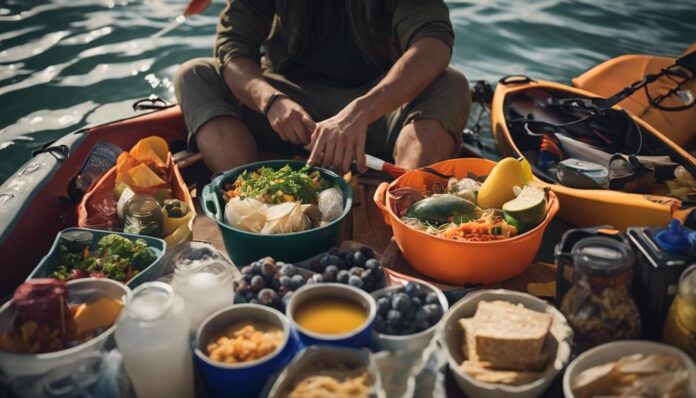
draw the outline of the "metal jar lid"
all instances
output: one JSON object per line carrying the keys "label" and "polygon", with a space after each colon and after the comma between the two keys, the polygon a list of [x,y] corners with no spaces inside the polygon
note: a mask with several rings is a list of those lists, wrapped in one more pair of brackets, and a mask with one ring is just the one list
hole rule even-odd
{"label": "metal jar lid", "polygon": [[610,276],[618,274],[633,266],[635,259],[635,253],[629,245],[609,237],[596,236],[582,239],[575,244],[571,252],[574,270],[582,274],[598,276]]}

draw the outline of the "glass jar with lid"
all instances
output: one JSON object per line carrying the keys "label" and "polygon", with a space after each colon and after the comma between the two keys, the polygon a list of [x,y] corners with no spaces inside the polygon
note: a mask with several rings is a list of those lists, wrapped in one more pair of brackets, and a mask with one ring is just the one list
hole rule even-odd
{"label": "glass jar with lid", "polygon": [[176,263],[171,284],[177,294],[182,297],[186,305],[186,311],[191,323],[191,331],[195,331],[205,318],[218,310],[233,304],[234,295],[233,274],[227,264],[211,259],[207,261],[182,261]]}
{"label": "glass jar with lid", "polygon": [[165,283],[157,281],[144,283],[133,290],[132,297],[126,304],[117,322],[115,332],[115,341],[123,356],[124,369],[130,378],[137,396],[141,398],[157,398],[161,397],[178,398],[186,398],[194,396],[193,366],[189,330],[189,321],[185,311],[185,305],[181,297],[175,294],[171,286]]}
{"label": "glass jar with lid", "polygon": [[124,210],[124,232],[129,233],[157,237],[161,237],[163,222],[163,215],[161,206],[153,196],[140,194],[136,194],[127,201]]}
{"label": "glass jar with lid", "polygon": [[675,346],[683,350],[696,360],[696,263],[687,268],[683,273],[680,279],[677,296],[671,306],[664,325],[663,336],[663,340],[667,343]]}
{"label": "glass jar with lid", "polygon": [[617,340],[637,338],[640,333],[640,315],[635,302],[630,292],[630,284],[635,257],[633,250],[626,243],[607,237],[596,236],[582,239],[574,245],[571,253],[574,271],[573,286],[563,298],[560,309],[574,331],[574,348],[578,353],[601,344]]}

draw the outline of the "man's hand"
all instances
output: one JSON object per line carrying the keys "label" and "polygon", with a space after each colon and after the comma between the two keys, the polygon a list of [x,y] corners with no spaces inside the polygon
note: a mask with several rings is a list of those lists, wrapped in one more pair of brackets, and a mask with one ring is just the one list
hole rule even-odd
{"label": "man's hand", "polygon": [[306,144],[310,142],[310,137],[316,126],[316,124],[305,110],[298,104],[289,98],[284,96],[276,98],[268,112],[268,119],[273,129],[284,141],[288,141],[294,144]]}
{"label": "man's hand", "polygon": [[312,165],[320,165],[344,172],[348,171],[351,163],[355,158],[359,172],[367,171],[365,163],[365,146],[368,123],[364,113],[357,111],[349,105],[336,115],[317,124],[311,138],[311,143],[304,148],[312,151],[308,161]]}

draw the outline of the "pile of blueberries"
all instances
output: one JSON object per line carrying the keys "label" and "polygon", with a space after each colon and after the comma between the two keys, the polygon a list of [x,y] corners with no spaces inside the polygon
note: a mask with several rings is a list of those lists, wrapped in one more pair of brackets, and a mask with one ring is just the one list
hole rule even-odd
{"label": "pile of blueberries", "polygon": [[321,281],[326,282],[347,284],[364,290],[370,292],[384,286],[385,280],[384,270],[376,258],[373,250],[368,247],[364,246],[356,250],[339,250],[334,248],[320,255],[317,261],[310,264],[310,269],[320,277]]}
{"label": "pile of blueberries", "polygon": [[409,335],[425,330],[436,324],[443,315],[443,309],[436,293],[429,291],[417,282],[410,282],[403,287],[391,291],[387,294],[377,299],[377,312],[374,327],[379,333],[390,335]]}
{"label": "pile of blueberries", "polygon": [[235,285],[235,292],[234,303],[252,303],[266,305],[284,311],[292,292],[309,283],[322,282],[317,277],[322,275],[315,275],[307,280],[292,263],[275,262],[273,258],[267,257],[256,261],[241,269],[242,279]]}

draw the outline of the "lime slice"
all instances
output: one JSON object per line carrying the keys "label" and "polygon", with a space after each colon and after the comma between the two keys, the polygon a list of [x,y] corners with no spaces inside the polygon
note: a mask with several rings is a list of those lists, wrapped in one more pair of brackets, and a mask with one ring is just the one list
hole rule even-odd
{"label": "lime slice", "polygon": [[525,185],[516,198],[505,203],[502,208],[509,223],[517,226],[520,230],[525,231],[534,228],[544,219],[546,211],[546,194],[542,188],[531,185]]}

